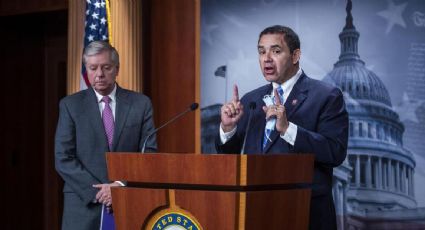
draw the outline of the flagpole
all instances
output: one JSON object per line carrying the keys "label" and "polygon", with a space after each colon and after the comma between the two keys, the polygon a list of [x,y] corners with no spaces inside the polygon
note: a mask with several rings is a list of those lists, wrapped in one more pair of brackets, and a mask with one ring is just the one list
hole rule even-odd
{"label": "flagpole", "polygon": [[227,103],[227,96],[228,90],[227,92],[228,88],[228,78],[227,73],[227,69],[226,67],[225,82],[225,100],[223,104]]}

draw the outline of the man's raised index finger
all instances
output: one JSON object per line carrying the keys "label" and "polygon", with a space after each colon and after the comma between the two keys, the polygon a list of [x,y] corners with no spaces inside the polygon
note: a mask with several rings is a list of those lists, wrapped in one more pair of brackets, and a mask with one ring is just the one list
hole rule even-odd
{"label": "man's raised index finger", "polygon": [[233,100],[234,102],[238,102],[239,101],[239,97],[238,88],[236,84],[235,84],[233,88]]}
{"label": "man's raised index finger", "polygon": [[282,104],[281,99],[277,91],[277,89],[274,89],[274,93],[275,103],[277,105],[281,105]]}

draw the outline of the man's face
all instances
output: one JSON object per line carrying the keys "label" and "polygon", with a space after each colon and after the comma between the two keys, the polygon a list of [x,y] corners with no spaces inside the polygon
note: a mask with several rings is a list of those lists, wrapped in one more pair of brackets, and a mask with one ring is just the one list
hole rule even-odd
{"label": "man's face", "polygon": [[286,81],[294,75],[298,69],[298,65],[294,65],[299,61],[300,50],[298,49],[291,54],[289,48],[284,40],[284,34],[264,34],[260,39],[258,46],[259,60],[262,72],[266,80],[270,82],[275,82],[281,84]]}
{"label": "man's face", "polygon": [[91,85],[99,94],[103,95],[107,95],[111,93],[114,88],[116,77],[117,77],[119,68],[115,65],[111,59],[111,55],[110,52],[105,51],[96,55],[88,56],[86,59],[86,64],[85,64],[89,81]]}

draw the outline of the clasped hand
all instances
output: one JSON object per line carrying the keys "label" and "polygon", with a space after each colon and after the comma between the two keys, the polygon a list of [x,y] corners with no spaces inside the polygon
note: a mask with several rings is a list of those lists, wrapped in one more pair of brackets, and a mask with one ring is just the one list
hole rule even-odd
{"label": "clasped hand", "polygon": [[92,186],[99,189],[99,190],[96,195],[96,201],[105,205],[109,207],[112,205],[111,187],[115,187],[120,186],[120,184],[116,182],[112,182],[114,183],[104,184],[96,184]]}

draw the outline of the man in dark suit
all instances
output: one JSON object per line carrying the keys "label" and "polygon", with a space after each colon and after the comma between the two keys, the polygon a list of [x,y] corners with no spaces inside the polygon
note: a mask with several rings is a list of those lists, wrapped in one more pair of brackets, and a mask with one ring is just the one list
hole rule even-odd
{"label": "man in dark suit", "polygon": [[[237,153],[241,151],[243,139],[247,135],[246,139],[245,152],[249,154],[256,153],[268,154],[273,153],[313,153],[315,157],[314,174],[310,212],[310,229],[336,229],[336,217],[332,195],[332,180],[333,168],[341,164],[346,156],[348,136],[348,115],[346,111],[342,92],[338,89],[323,82],[311,79],[300,69],[299,62],[301,53],[299,39],[296,33],[290,28],[281,26],[271,26],[262,31],[259,37],[258,48],[260,65],[264,77],[270,84],[258,88],[248,93],[239,101],[237,85],[234,89],[233,101],[222,106],[221,113],[220,135],[217,139],[217,151],[221,153]],[[249,106],[253,101],[257,106],[253,112],[250,130],[245,134],[245,130],[248,122]]]}
{"label": "man in dark suit", "polygon": [[[60,105],[60,114],[56,132],[55,147],[55,159],[56,169],[64,181],[64,206],[62,224],[62,229],[99,229],[102,206],[111,207],[112,201],[110,187],[123,185],[120,181],[112,182],[108,180],[105,153],[114,151],[133,152],[141,151],[146,136],[154,130],[152,106],[149,98],[142,94],[123,89],[117,85],[116,80],[119,69],[119,57],[117,51],[107,42],[97,41],[89,44],[84,50],[83,59],[87,72],[89,81],[92,87],[61,99]],[[146,150],[152,152],[156,151],[156,141],[154,135],[147,143]]]}

